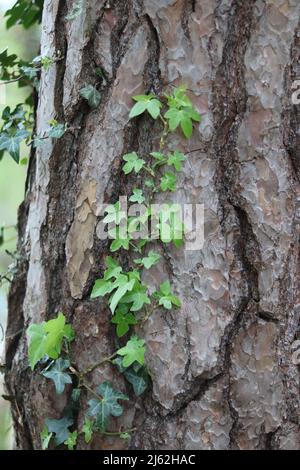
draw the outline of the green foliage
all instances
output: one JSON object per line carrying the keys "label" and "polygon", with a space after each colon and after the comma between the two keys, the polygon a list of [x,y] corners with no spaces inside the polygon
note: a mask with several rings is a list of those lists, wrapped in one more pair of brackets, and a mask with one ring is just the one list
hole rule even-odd
{"label": "green foliage", "polygon": [[150,250],[148,256],[143,258],[137,259],[134,262],[143,266],[147,269],[149,269],[158,262],[161,258],[161,256],[157,253],[152,250]]}
{"label": "green foliage", "polygon": [[68,450],[73,450],[77,443],[78,432],[76,431],[69,433],[69,435],[65,442],[63,443],[67,446]]}
{"label": "green foliage", "polygon": [[171,291],[170,281],[166,281],[160,285],[160,290],[153,295],[158,298],[159,302],[159,305],[163,306],[166,310],[171,310],[173,304],[176,307],[181,307],[181,303],[178,297],[174,296]]}
{"label": "green foliage", "polygon": [[71,376],[65,372],[70,366],[69,360],[65,360],[61,358],[58,358],[51,367],[51,368],[42,373],[43,376],[54,381],[57,395],[58,394],[63,394],[66,384],[71,384],[72,382]]}
{"label": "green foliage", "polygon": [[120,400],[128,400],[129,398],[124,394],[120,392],[115,390],[110,382],[105,382],[97,387],[97,392],[100,396],[99,399],[92,399],[88,401],[89,406],[88,415],[89,416],[95,417],[96,423],[97,428],[102,431],[106,431],[108,423],[110,416],[118,417],[122,415],[123,411],[123,407],[117,402]]}
{"label": "green foliage", "polygon": [[142,114],[146,111],[148,112],[153,119],[157,119],[157,118],[160,114],[160,110],[162,106],[162,104],[159,100],[155,98],[155,95],[151,94],[147,95],[142,95],[134,96],[133,99],[137,102],[133,107],[130,112],[129,117],[133,118]]}
{"label": "green foliage", "polygon": [[168,124],[171,131],[175,131],[180,124],[184,136],[189,139],[192,135],[193,129],[193,121],[197,122],[201,122],[201,116],[195,109],[192,103],[185,93],[187,88],[183,87],[180,87],[175,89],[171,95],[166,95],[168,102],[169,110],[166,112],[164,117],[168,120]]}
{"label": "green foliage", "polygon": [[42,450],[47,450],[51,439],[53,435],[53,432],[49,433],[48,428],[45,426],[43,430],[40,435],[41,438]]}
{"label": "green foliage", "polygon": [[176,191],[176,186],[177,180],[176,175],[170,172],[167,172],[162,176],[160,186],[163,192],[168,191],[168,190],[172,192]]}
{"label": "green foliage", "polygon": [[7,28],[9,28],[15,25],[22,25],[26,30],[34,24],[41,22],[43,5],[43,0],[17,0],[13,7],[6,11],[5,15],[8,19],[6,24]]}
{"label": "green foliage", "polygon": [[113,324],[117,325],[117,330],[116,328],[117,336],[121,337],[125,335],[129,330],[131,325],[136,325],[138,322],[134,316],[134,315],[130,313],[128,308],[126,305],[122,305],[117,308],[117,309],[111,321],[112,321]]}
{"label": "green foliage", "polygon": [[136,360],[140,365],[144,365],[145,361],[145,341],[142,339],[140,339],[136,336],[132,336],[130,340],[127,342],[126,346],[118,350],[117,354],[123,357],[122,365],[126,368],[132,365]]}
{"label": "green foliage", "polygon": [[89,419],[86,416],[84,424],[82,428],[82,432],[84,435],[84,439],[87,444],[91,441],[93,434],[93,421]]}
{"label": "green foliage", "polygon": [[134,203],[143,204],[141,203],[145,202],[145,198],[141,189],[135,189],[137,188],[133,189],[133,194],[130,196],[129,201]]}
{"label": "green foliage", "polygon": [[95,87],[90,84],[84,86],[84,87],[80,89],[80,94],[83,98],[87,100],[88,103],[91,108],[97,108],[99,105],[101,101],[101,95]]}
{"label": "green foliage", "polygon": [[38,324],[31,324],[27,330],[27,333],[30,339],[29,350],[29,361],[32,371],[37,363],[46,356],[52,359],[57,359],[61,351],[62,343],[64,338],[70,343],[74,338],[74,333],[72,327],[66,323],[66,317],[60,312],[56,319],[51,320]]}
{"label": "green foliage", "polygon": [[[68,356],[69,344],[75,336],[71,326],[67,325],[63,314],[59,314],[57,318],[38,324],[33,324],[28,329],[29,343],[29,360],[32,370],[40,360],[55,359],[42,372],[43,376],[53,381],[58,395],[64,392],[66,384],[73,384],[72,375],[75,376],[76,385],[71,394],[71,399],[65,410],[63,418],[59,420],[47,418],[45,428],[41,434],[42,448],[47,449],[52,438],[56,446],[64,443],[70,451],[75,448],[78,437],[78,430],[69,430],[73,424],[72,414],[80,405],[81,390],[85,388],[88,393],[92,395],[88,402],[88,410],[81,432],[86,443],[90,442],[94,433],[98,432],[118,435],[121,439],[128,440],[132,430],[110,433],[107,430],[110,418],[121,416],[124,411],[120,401],[129,399],[126,395],[114,389],[110,382],[104,382],[94,391],[85,381],[84,376],[107,362],[114,365],[132,387],[136,396],[141,396],[151,383],[145,363],[146,341],[133,334],[124,346],[116,350],[111,356],[103,358],[83,371],[78,371]],[[145,248],[150,239],[146,236],[142,239],[136,240],[133,234],[149,221],[151,210],[140,211],[139,215],[128,218],[128,233],[121,224],[127,219],[126,214],[119,201],[106,207],[103,222],[109,225],[108,232],[115,237],[110,246],[110,251],[115,252],[122,248],[140,253],[140,258],[133,260],[138,269],[131,269],[132,263],[126,264],[126,272],[118,261],[110,256],[106,257],[103,277],[95,280],[90,298],[106,297],[112,314],[111,323],[116,326],[116,334],[120,339],[141,321],[147,321],[152,312],[160,307],[169,310],[181,307],[180,299],[173,294],[169,280],[162,282],[158,290],[151,294],[148,286],[141,282],[141,269],[149,269],[160,261],[161,255],[154,250],[147,251],[145,256]],[[146,112],[154,119],[160,118],[163,128],[159,151],[150,152],[150,166],[133,151],[123,156],[124,164],[123,171],[126,175],[143,171],[151,175],[151,179],[144,179],[145,192],[139,188],[134,188],[129,199],[131,203],[148,204],[159,186],[162,191],[176,191],[176,175],[162,167],[170,167],[177,172],[181,171],[186,157],[180,150],[169,152],[165,148],[167,135],[180,126],[185,136],[190,137],[193,130],[193,122],[200,122],[200,117],[187,95],[184,87],[178,87],[171,94],[166,96],[168,110],[162,115],[165,104],[152,94],[133,97],[136,102],[130,113],[130,119]],[[183,242],[183,225],[178,207],[167,203],[156,216],[160,238],[163,243],[173,242],[178,248]],[[14,136],[17,130],[27,130],[27,119],[22,107],[11,112],[8,108],[5,112],[4,127],[0,135],[4,133]],[[65,124],[52,121],[50,130],[47,136],[34,136],[33,145],[41,145],[45,138],[61,138],[68,129]],[[79,92],[93,108],[100,104],[100,95],[94,87],[88,85]],[[8,66],[15,66],[16,57],[7,56],[7,52],[2,54],[2,62]],[[36,76],[34,71],[23,68],[23,72],[35,80]],[[51,66],[51,59],[39,60],[46,68]],[[76,9],[81,1],[74,4],[74,17],[80,12]],[[4,232],[0,231],[0,245]],[[157,174],[161,181],[157,184]]]}
{"label": "green foliage", "polygon": [[133,387],[134,392],[136,396],[142,395],[146,390],[149,384],[149,376],[146,367],[142,365],[135,361],[130,367],[123,367],[123,361],[122,357],[117,357],[113,362],[117,367],[120,373],[122,373],[126,379]]}
{"label": "green foliage", "polygon": [[123,156],[123,160],[127,162],[123,167],[123,171],[126,175],[131,173],[133,171],[138,174],[145,164],[144,160],[139,158],[136,152],[132,152]]}
{"label": "green foliage", "polygon": [[54,439],[56,446],[58,446],[68,440],[70,432],[69,429],[73,424],[73,419],[66,416],[59,420],[47,418],[45,422],[48,432],[54,434]]}

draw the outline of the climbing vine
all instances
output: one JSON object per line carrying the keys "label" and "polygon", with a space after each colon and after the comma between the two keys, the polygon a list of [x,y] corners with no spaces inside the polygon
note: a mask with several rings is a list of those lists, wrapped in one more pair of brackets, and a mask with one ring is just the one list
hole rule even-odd
{"label": "climbing vine", "polygon": [[[186,87],[180,86],[170,94],[164,94],[160,99],[153,94],[141,95],[133,97],[135,103],[130,112],[129,119],[134,119],[146,112],[152,119],[161,121],[161,132],[159,149],[142,158],[134,151],[123,156],[122,172],[126,175],[144,173],[145,177],[145,188],[134,188],[129,198],[130,202],[140,204],[146,209],[140,211],[139,215],[127,217],[119,201],[106,207],[102,222],[108,226],[108,234],[112,239],[109,249],[113,255],[105,258],[105,269],[101,278],[95,280],[91,293],[91,299],[102,297],[106,298],[111,314],[111,322],[116,328],[116,334],[120,346],[110,357],[104,357],[84,370],[79,370],[72,355],[72,343],[75,338],[75,333],[62,312],[57,317],[46,322],[30,325],[27,331],[29,339],[29,364],[33,371],[38,366],[42,376],[52,381],[58,395],[64,393],[66,385],[72,385],[72,390],[69,401],[62,418],[58,420],[47,418],[41,436],[42,449],[47,449],[51,441],[55,447],[64,444],[70,450],[75,448],[80,434],[88,444],[95,433],[129,439],[135,429],[121,429],[116,432],[109,430],[110,418],[122,416],[123,410],[122,402],[130,400],[128,396],[117,390],[107,381],[100,383],[96,389],[90,387],[87,377],[93,370],[99,369],[108,363],[115,367],[131,386],[136,396],[143,395],[150,383],[150,378],[145,361],[146,345],[144,340],[138,336],[138,327],[146,322],[155,311],[161,311],[164,315],[173,309],[178,309],[182,306],[180,300],[174,293],[169,280],[163,282],[153,290],[142,281],[142,271],[150,269],[161,261],[161,255],[150,245],[172,243],[177,247],[182,245],[184,228],[177,205],[166,203],[157,213],[153,214],[152,203],[157,192],[176,192],[177,174],[187,158],[180,150],[170,151],[168,147],[168,137],[179,128],[187,139],[191,137],[193,130],[193,122],[199,122],[201,117],[186,94]],[[74,414],[78,407],[83,393],[89,397],[85,406],[86,411],[83,426],[75,429]],[[100,96],[91,86],[85,86],[81,91],[81,95],[87,100],[92,108],[99,106]],[[156,222],[153,227],[158,230],[158,240],[153,239],[153,233],[148,233],[149,220],[155,215]],[[118,252],[122,250],[129,253],[130,260],[125,269],[120,262]],[[62,125],[61,131],[65,130],[66,126]],[[127,226],[124,231],[124,224],[126,219]],[[60,124],[55,123],[53,130]],[[167,225],[168,230],[162,230]]]}

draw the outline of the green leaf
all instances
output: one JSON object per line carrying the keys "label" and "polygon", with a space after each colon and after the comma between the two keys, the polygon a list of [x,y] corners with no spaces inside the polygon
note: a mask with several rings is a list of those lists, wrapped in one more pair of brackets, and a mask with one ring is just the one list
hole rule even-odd
{"label": "green leaf", "polygon": [[53,435],[53,433],[49,433],[48,428],[45,426],[43,430],[40,435],[42,447],[42,450],[47,450],[49,446],[50,441]]}
{"label": "green leaf", "polygon": [[143,265],[146,269],[149,269],[158,262],[161,258],[161,256],[157,253],[152,250],[150,250],[148,255],[147,257],[141,258],[134,261],[135,263]]}
{"label": "green leaf", "polygon": [[3,131],[0,135],[0,151],[2,150],[6,150],[12,157],[18,164],[19,162],[19,158],[20,158],[19,154],[20,150],[20,143],[21,141],[26,139],[30,134],[28,131],[24,130],[18,130],[15,134],[11,135]]}
{"label": "green leaf", "polygon": [[166,191],[169,190],[172,192],[176,191],[176,184],[177,180],[176,175],[170,172],[166,172],[161,179],[160,188],[161,186],[162,191]]}
{"label": "green leaf", "polygon": [[9,28],[15,25],[22,25],[26,30],[30,27],[35,23],[40,23],[42,18],[42,13],[44,4],[43,0],[17,0],[11,8],[7,10],[4,16],[8,18],[7,20],[6,27]]}
{"label": "green leaf", "polygon": [[132,365],[126,369],[123,365],[123,360],[120,356],[113,360],[113,364],[117,367],[119,372],[123,374],[126,379],[133,387],[135,395],[138,396],[142,395],[147,388],[149,384],[149,376],[146,367],[141,365],[136,362]]}
{"label": "green leaf", "polygon": [[57,318],[44,323],[30,325],[27,330],[27,334],[30,339],[29,350],[28,348],[30,368],[33,370],[38,361],[47,356],[53,359],[57,359],[61,351],[62,341],[64,337],[68,341],[72,341],[74,338],[74,332],[71,326],[65,323],[65,316],[60,312]]}
{"label": "green leaf", "polygon": [[105,431],[107,428],[109,417],[112,416],[116,417],[121,416],[123,412],[123,408],[118,402],[118,400],[128,400],[129,398],[121,392],[114,390],[110,382],[103,382],[97,389],[97,393],[101,396],[102,400],[95,399],[91,399],[88,403],[89,405],[88,416],[96,416],[96,425],[101,431]]}
{"label": "green leaf", "polygon": [[65,124],[59,123],[58,123],[55,121],[54,121],[48,134],[49,137],[51,138],[58,139],[62,137],[65,133],[66,132],[66,128]]}
{"label": "green leaf", "polygon": [[99,297],[102,297],[109,293],[113,290],[113,283],[111,282],[109,282],[104,279],[99,279],[95,281],[92,291],[91,296],[92,299]]}
{"label": "green leaf", "polygon": [[147,108],[147,103],[145,102],[137,102],[132,108],[130,112],[129,117],[131,119],[142,114]]}
{"label": "green leaf", "polygon": [[76,431],[69,433],[69,434],[68,438],[64,441],[64,443],[68,448],[68,450],[73,450],[77,443],[77,439],[78,435],[77,431]]}
{"label": "green leaf", "polygon": [[64,371],[70,367],[70,363],[69,360],[65,360],[61,358],[59,358],[50,369],[42,373],[43,376],[54,381],[57,395],[58,394],[63,394],[66,384],[71,384],[72,382],[71,376]]}
{"label": "green leaf", "polygon": [[175,171],[181,171],[182,167],[182,161],[183,163],[186,159],[186,156],[182,153],[178,151],[175,151],[175,152],[168,155],[168,157],[167,164],[170,166],[175,166],[173,167],[177,170]]}
{"label": "green leaf", "polygon": [[138,322],[134,316],[134,315],[128,312],[128,308],[123,306],[117,309],[116,312],[111,321],[112,323],[117,325],[117,336],[120,337],[124,336],[129,330],[131,324],[132,325],[136,325]]}
{"label": "green leaf", "polygon": [[119,225],[124,218],[126,218],[126,214],[124,210],[121,207],[121,205],[119,201],[113,205],[111,204],[106,207],[104,212],[107,214],[104,218],[103,221],[105,223],[113,223],[117,225]]}
{"label": "green leaf", "polygon": [[89,84],[80,89],[80,95],[87,100],[90,107],[93,108],[97,108],[99,105],[101,101],[101,95],[96,88]]}
{"label": "green leaf", "polygon": [[186,138],[190,138],[192,135],[193,131],[193,127],[192,120],[188,117],[184,117],[186,118],[181,119],[180,124],[181,124],[181,128]]}
{"label": "green leaf", "polygon": [[153,295],[159,299],[159,305],[162,305],[165,309],[170,310],[171,310],[172,306],[173,305],[180,308],[181,306],[181,302],[178,297],[174,296],[171,291],[171,286],[169,281],[166,281],[160,285],[160,291],[155,293]]}
{"label": "green leaf", "polygon": [[133,107],[130,112],[129,117],[130,119],[142,114],[146,111],[150,114],[153,119],[157,119],[158,115],[159,117],[161,106],[162,108],[162,104],[158,99],[157,100],[153,94],[148,94],[150,95],[142,95],[134,96],[133,99],[138,102],[133,106]]}
{"label": "green leaf", "polygon": [[126,346],[118,350],[117,353],[119,355],[124,356],[122,363],[124,367],[128,367],[136,361],[140,364],[144,366],[145,358],[145,345],[144,347],[145,341],[140,339],[136,336],[132,336],[130,340],[127,342]]}
{"label": "green leaf", "polygon": [[143,193],[141,189],[135,189],[137,188],[133,189],[133,193],[129,199],[130,202],[141,204],[145,201],[145,197],[144,199]]}
{"label": "green leaf", "polygon": [[82,432],[84,435],[84,439],[87,444],[91,441],[93,433],[93,423],[90,419],[86,418],[84,424],[82,428]]}
{"label": "green leaf", "polygon": [[129,248],[129,242],[130,242],[129,238],[118,238],[112,242],[110,246],[110,251],[113,252],[117,251],[121,248],[128,250]]}
{"label": "green leaf", "polygon": [[126,175],[130,173],[134,170],[136,174],[137,173],[142,169],[145,164],[145,162],[143,159],[139,159],[139,158],[136,152],[132,152],[123,156],[123,160],[127,162],[123,167],[123,171]]}
{"label": "green leaf", "polygon": [[127,292],[132,290],[135,283],[135,282],[136,281],[132,280],[128,282],[121,281],[123,282],[119,283],[118,282],[118,281],[115,282],[116,286],[118,286],[116,291],[111,297],[109,301],[111,311],[113,314],[116,308],[116,307],[120,301]]}
{"label": "green leaf", "polygon": [[66,417],[61,418],[63,419],[58,420],[47,418],[45,422],[47,427],[48,431],[55,434],[55,444],[58,446],[63,443],[68,439],[69,435],[69,429],[73,424],[73,419]]}

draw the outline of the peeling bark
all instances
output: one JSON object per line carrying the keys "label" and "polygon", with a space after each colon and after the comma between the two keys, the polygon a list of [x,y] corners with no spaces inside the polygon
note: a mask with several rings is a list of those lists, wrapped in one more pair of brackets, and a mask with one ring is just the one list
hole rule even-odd
{"label": "peeling bark", "polygon": [[[28,371],[26,329],[30,323],[50,318],[60,311],[64,311],[77,333],[72,355],[80,368],[114,351],[116,341],[106,305],[101,300],[90,300],[91,287],[96,276],[102,273],[108,244],[97,239],[96,231],[102,202],[114,202],[138,183],[132,179],[127,184],[121,172],[121,156],[132,149],[145,156],[155,145],[158,130],[146,116],[131,123],[128,118],[132,95],[146,91],[163,92],[168,84],[186,84],[203,119],[189,144],[176,135],[171,143],[189,153],[174,201],[205,204],[205,242],[202,251],[190,252],[169,247],[162,249],[163,263],[147,280],[149,284],[170,278],[183,304],[182,309],[167,316],[157,311],[138,332],[147,342],[147,363],[154,384],[145,397],[136,400],[119,374],[109,365],[90,374],[91,386],[109,378],[131,397],[123,416],[114,422],[114,426],[138,427],[129,444],[116,438],[96,437],[89,446],[80,441],[79,448],[118,449],[127,447],[141,449],[299,449],[299,367],[292,363],[292,344],[299,336],[299,257],[300,197],[298,152],[299,142],[300,108],[291,104],[292,82],[299,77],[300,31],[300,5],[298,0],[114,0],[109,9],[106,1],[88,0],[81,15],[69,22],[65,19],[73,1],[45,0],[41,52],[52,57],[58,49],[64,58],[42,75],[37,117],[37,132],[42,134],[53,117],[75,129],[55,143],[50,140],[31,155],[25,202],[19,210],[19,250],[22,256],[10,293],[6,353],[8,393],[15,397],[12,405],[17,448],[40,448],[40,434],[46,416],[59,418],[68,395],[58,399],[45,379]],[[99,108],[90,110],[78,93],[84,83],[97,80],[94,73],[96,66],[103,69],[107,78]],[[77,419],[81,424],[85,410],[83,399]]]}

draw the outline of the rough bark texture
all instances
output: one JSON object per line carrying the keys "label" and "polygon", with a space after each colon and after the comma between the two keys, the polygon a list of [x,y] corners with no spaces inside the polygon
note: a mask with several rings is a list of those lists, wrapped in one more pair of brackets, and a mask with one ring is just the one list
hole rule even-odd
{"label": "rough bark texture", "polygon": [[[143,449],[299,449],[299,367],[291,362],[292,344],[299,334],[299,229],[300,225],[299,108],[291,103],[291,83],[299,76],[300,34],[300,0],[116,0],[111,2],[88,0],[81,15],[71,22],[64,20],[74,1],[45,0],[42,34],[42,53],[52,57],[59,49],[65,58],[42,75],[37,118],[38,134],[47,129],[49,120],[55,118],[77,129],[57,142],[49,140],[31,156],[26,198],[20,210],[20,249],[23,256],[10,293],[7,350],[7,389],[15,398],[12,403],[17,446],[21,448],[41,448],[39,434],[46,416],[59,418],[67,399],[67,393],[59,400],[46,380],[28,369],[25,328],[31,323],[51,318],[59,311],[64,311],[76,330],[77,339],[71,351],[80,369],[115,350],[115,336],[108,309],[101,300],[90,300],[90,292],[94,279],[103,272],[103,261],[109,247],[96,236],[100,203],[115,201],[131,189],[134,179],[126,182],[121,172],[121,155],[133,149],[144,155],[156,145],[158,130],[147,117],[129,123],[128,116],[132,95],[146,91],[163,92],[168,84],[185,83],[193,92],[191,96],[203,119],[188,145],[176,135],[171,144],[190,152],[174,201],[205,203],[205,244],[201,251],[189,252],[168,247],[163,250],[164,263],[148,281],[157,282],[169,277],[183,303],[182,311],[166,315],[158,310],[138,334],[147,341],[147,364],[151,372],[153,386],[146,396],[136,400],[119,374],[110,365],[90,375],[90,384],[95,385],[108,378],[131,396],[123,417],[114,421],[113,426],[138,427],[128,447]],[[78,94],[85,81],[90,83],[96,67],[103,68],[108,78],[99,108],[91,111]],[[117,438],[98,437],[93,440],[90,448],[124,448],[127,444]],[[84,399],[77,420],[81,423],[85,410]],[[80,440],[79,449],[88,447]]]}

